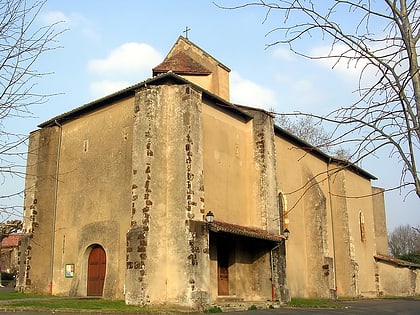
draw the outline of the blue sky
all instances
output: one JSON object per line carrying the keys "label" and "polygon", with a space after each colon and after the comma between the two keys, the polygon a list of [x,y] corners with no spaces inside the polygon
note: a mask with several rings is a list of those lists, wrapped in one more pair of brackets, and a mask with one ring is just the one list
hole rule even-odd
{"label": "blue sky", "polygon": [[[59,27],[68,29],[60,38],[60,49],[45,54],[36,66],[41,71],[53,73],[40,82],[37,89],[45,93],[60,93],[45,104],[32,108],[35,118],[12,122],[21,132],[28,133],[40,123],[59,114],[117,90],[150,77],[152,67],[158,65],[187,26],[191,29],[188,34],[190,40],[205,50],[231,69],[231,101],[247,105],[288,113],[295,111],[304,111],[321,114],[351,101],[354,96],[352,92],[357,86],[357,72],[344,66],[331,70],[331,63],[309,61],[292,54],[286,46],[277,46],[267,49],[265,45],[276,38],[265,34],[281,22],[280,17],[274,15],[264,24],[265,11],[255,8],[236,10],[222,10],[208,0],[165,0],[143,1],[126,0],[122,1],[76,0],[69,1],[49,0],[41,12],[38,22],[42,24],[63,21]],[[389,230],[400,224],[420,225],[419,199],[413,195],[405,198],[406,192],[391,192],[386,194],[387,220]],[[373,185],[381,187],[393,187],[400,176],[398,164],[385,154],[380,157],[372,157],[362,163],[362,167],[379,178]],[[324,50],[326,44],[320,41],[313,40],[307,43],[310,50]],[[219,0],[220,4],[230,5],[236,1]]]}

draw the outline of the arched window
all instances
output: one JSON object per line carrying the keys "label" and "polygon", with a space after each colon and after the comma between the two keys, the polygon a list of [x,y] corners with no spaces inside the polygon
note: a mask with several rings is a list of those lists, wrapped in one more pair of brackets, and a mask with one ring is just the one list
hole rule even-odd
{"label": "arched window", "polygon": [[284,196],[283,193],[279,192],[278,197],[278,202],[279,222],[279,226],[281,234],[286,228],[288,228],[288,219],[286,205],[286,201]]}
{"label": "arched window", "polygon": [[365,222],[364,216],[361,210],[359,213],[359,221],[360,233],[361,241],[364,242],[366,241],[366,237]]}

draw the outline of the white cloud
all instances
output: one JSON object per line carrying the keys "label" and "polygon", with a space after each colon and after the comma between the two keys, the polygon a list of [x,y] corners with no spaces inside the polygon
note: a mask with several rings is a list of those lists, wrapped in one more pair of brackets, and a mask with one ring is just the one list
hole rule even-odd
{"label": "white cloud", "polygon": [[344,45],[336,44],[331,52],[331,46],[322,46],[314,47],[311,51],[311,55],[316,56],[326,56],[330,55],[334,56],[338,56],[342,55],[347,57],[346,58],[332,57],[324,59],[319,59],[317,62],[325,68],[329,69],[333,69],[339,72],[340,76],[346,79],[353,81],[358,79],[360,75],[360,72],[366,64],[366,60],[361,60],[357,61],[354,59],[348,59],[354,57],[354,55],[350,53],[346,53],[347,49]]}
{"label": "white cloud", "polygon": [[110,52],[106,58],[102,59],[95,59],[88,62],[88,69],[96,79],[91,85],[90,89],[92,97],[99,97],[124,88],[130,85],[144,80],[151,76],[151,69],[159,64],[163,58],[161,54],[150,45],[143,43],[129,42],[131,43],[125,43]]}
{"label": "white cloud", "polygon": [[50,11],[43,14],[42,13],[41,19],[45,24],[49,25],[60,22],[69,22],[70,20],[63,12],[59,11]]}
{"label": "white cloud", "polygon": [[296,60],[296,56],[291,50],[283,48],[284,47],[279,47],[273,52],[273,56],[276,60],[277,59],[284,61],[292,61]]}
{"label": "white cloud", "polygon": [[314,109],[319,112],[321,106],[325,108],[326,99],[328,95],[325,86],[323,78],[319,76],[315,77],[309,73],[307,76],[301,76],[297,77],[293,74],[276,74],[275,79],[279,86],[282,104],[277,110],[281,112],[290,112],[299,111],[314,112]]}
{"label": "white cloud", "polygon": [[104,59],[94,59],[89,62],[88,67],[91,72],[101,76],[105,75],[126,75],[130,76],[134,74],[137,76],[147,72],[150,76],[151,69],[162,61],[162,55],[148,44],[131,42],[132,43],[126,43],[115,49]]}
{"label": "white cloud", "polygon": [[91,21],[83,16],[77,13],[72,13],[68,15],[61,11],[50,11],[42,14],[41,18],[44,24],[51,25],[57,23],[65,23],[65,27],[69,27],[68,28],[69,33],[74,33],[80,38],[79,32],[82,36],[90,41],[97,41],[101,38],[93,26]]}
{"label": "white cloud", "polygon": [[249,80],[242,78],[236,71],[232,71],[230,75],[230,81],[231,98],[232,102],[248,106],[262,108],[268,110],[274,108],[277,102],[275,94],[272,90],[261,86]]}
{"label": "white cloud", "polygon": [[96,81],[90,84],[89,90],[92,97],[97,98],[103,97],[123,89],[129,86],[131,84],[127,81],[116,81],[106,80],[102,80],[100,81]]}

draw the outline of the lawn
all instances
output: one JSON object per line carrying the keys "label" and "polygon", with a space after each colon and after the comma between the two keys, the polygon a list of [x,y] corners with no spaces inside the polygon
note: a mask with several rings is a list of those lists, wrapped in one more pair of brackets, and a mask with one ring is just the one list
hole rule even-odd
{"label": "lawn", "polygon": [[110,311],[138,313],[170,312],[182,312],[182,310],[168,307],[145,307],[126,305],[124,301],[116,300],[118,301],[89,298],[82,298],[78,299],[54,296],[50,296],[13,292],[0,292],[0,308],[21,309],[52,310],[70,310],[75,311],[80,310],[97,311]]}

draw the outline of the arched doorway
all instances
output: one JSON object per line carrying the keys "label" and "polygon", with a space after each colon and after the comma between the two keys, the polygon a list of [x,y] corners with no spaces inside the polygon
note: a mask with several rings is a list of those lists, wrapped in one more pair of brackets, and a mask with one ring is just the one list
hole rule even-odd
{"label": "arched doorway", "polygon": [[88,262],[87,292],[87,296],[102,296],[106,271],[106,254],[103,248],[99,245],[95,245],[92,249],[89,255]]}

